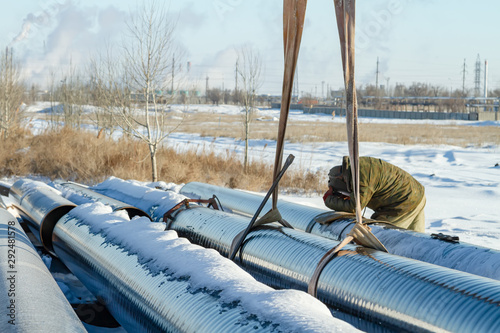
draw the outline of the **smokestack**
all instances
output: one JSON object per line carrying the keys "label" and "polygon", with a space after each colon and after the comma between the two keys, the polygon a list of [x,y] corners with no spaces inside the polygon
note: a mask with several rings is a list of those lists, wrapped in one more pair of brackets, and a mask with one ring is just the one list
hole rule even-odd
{"label": "smokestack", "polygon": [[488,62],[489,61],[485,60],[484,78],[484,98],[487,98],[488,92],[487,90],[488,88],[487,82],[488,78]]}

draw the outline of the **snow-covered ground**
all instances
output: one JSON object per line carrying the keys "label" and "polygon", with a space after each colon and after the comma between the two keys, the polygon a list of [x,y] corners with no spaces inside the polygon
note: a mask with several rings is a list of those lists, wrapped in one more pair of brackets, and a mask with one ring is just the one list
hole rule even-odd
{"label": "snow-covered ground", "polygon": [[[360,155],[380,158],[407,171],[425,186],[427,201],[425,210],[426,216],[426,233],[440,232],[459,236],[462,240],[476,244],[500,249],[500,162],[500,147],[464,148],[454,146],[400,145],[381,143],[360,143]],[[285,156],[292,153],[296,158],[291,168],[306,169],[313,171],[322,170],[325,175],[325,191],[328,169],[341,163],[342,156],[347,155],[347,143],[309,143],[305,144],[291,143],[285,144]],[[219,138],[215,139],[180,133],[172,136],[167,144],[179,150],[195,148],[200,149],[210,149],[224,154],[227,149],[241,153],[244,149],[243,143],[227,138]],[[252,158],[266,161],[270,163],[274,160],[275,142],[253,139],[250,143]],[[295,197],[296,200],[305,201],[314,206],[324,207],[320,196],[313,197]],[[290,199],[294,196],[281,196]]]}

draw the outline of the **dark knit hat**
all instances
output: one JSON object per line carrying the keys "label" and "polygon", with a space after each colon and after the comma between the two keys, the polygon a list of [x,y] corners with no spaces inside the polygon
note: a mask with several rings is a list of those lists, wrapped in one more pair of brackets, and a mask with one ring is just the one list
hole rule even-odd
{"label": "dark knit hat", "polygon": [[346,183],[344,181],[342,175],[342,167],[343,166],[339,165],[332,168],[329,173],[329,183],[328,181],[329,186],[333,187],[334,191],[336,190],[339,191],[348,192]]}

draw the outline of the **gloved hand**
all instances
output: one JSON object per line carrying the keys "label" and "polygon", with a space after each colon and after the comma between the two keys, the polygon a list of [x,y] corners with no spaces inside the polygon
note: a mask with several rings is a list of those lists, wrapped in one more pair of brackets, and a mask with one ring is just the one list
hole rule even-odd
{"label": "gloved hand", "polygon": [[326,200],[329,196],[333,195],[333,187],[329,186],[329,187],[328,191],[324,194],[323,199],[325,202]]}

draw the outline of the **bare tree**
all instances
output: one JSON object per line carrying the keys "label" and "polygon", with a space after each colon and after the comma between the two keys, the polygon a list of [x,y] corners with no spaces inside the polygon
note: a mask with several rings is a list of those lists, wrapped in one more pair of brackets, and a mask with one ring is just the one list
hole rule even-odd
{"label": "bare tree", "polygon": [[4,138],[8,137],[10,129],[19,124],[21,118],[20,114],[22,110],[23,97],[25,89],[23,82],[20,79],[20,71],[18,66],[13,59],[12,49],[6,48],[5,52],[0,59],[0,135]]}
{"label": "bare tree", "polygon": [[429,92],[432,97],[438,97],[443,96],[446,91],[442,86],[434,85],[429,85]]}
{"label": "bare tree", "polygon": [[157,151],[160,145],[174,129],[167,127],[164,109],[165,104],[169,104],[173,95],[169,96],[163,93],[170,90],[173,67],[171,60],[176,52],[173,37],[175,25],[169,18],[166,10],[162,2],[150,1],[141,5],[131,18],[128,24],[128,35],[123,44],[122,53],[119,57],[106,55],[103,60],[94,64],[94,74],[98,91],[107,105],[108,111],[112,113],[117,124],[121,127],[123,131],[140,139],[148,145],[152,171],[152,181],[158,181]]}
{"label": "bare tree", "polygon": [[401,83],[396,83],[396,86],[395,84],[393,95],[397,97],[404,97],[407,89],[405,85]]}
{"label": "bare tree", "polygon": [[232,94],[231,97],[232,102],[237,105],[240,105],[242,101],[241,90],[239,89],[235,89]]}
{"label": "bare tree", "polygon": [[77,129],[81,128],[85,107],[88,103],[88,88],[82,78],[82,75],[78,73],[76,67],[70,64],[68,71],[64,74],[56,92],[56,98],[61,104],[62,112],[64,119],[64,126],[71,127]]}
{"label": "bare tree", "polygon": [[429,87],[427,84],[418,82],[414,82],[413,84],[406,89],[406,95],[410,97],[422,97],[429,96]]}
{"label": "bare tree", "polygon": [[360,85],[360,87],[359,91],[363,93],[364,96],[377,96],[377,94],[379,91],[375,85],[371,84],[367,84],[364,88],[364,90]]}
{"label": "bare tree", "polygon": [[223,93],[221,89],[219,88],[212,88],[207,91],[207,95],[210,100],[211,100],[213,104],[219,105],[220,100],[221,101]]}
{"label": "bare tree", "polygon": [[49,74],[48,85],[49,89],[48,90],[48,94],[47,99],[50,103],[50,110],[48,114],[49,116],[49,126],[51,129],[55,129],[58,127],[59,119],[59,109],[56,105],[56,75],[53,69],[51,69]]}
{"label": "bare tree", "polygon": [[260,75],[262,67],[260,54],[248,47],[238,50],[238,65],[237,72],[240,84],[241,101],[244,108],[243,120],[244,128],[245,144],[244,167],[245,173],[248,166],[248,143],[249,139],[250,125],[254,117],[256,98],[256,94],[262,83]]}
{"label": "bare tree", "polygon": [[[129,90],[124,86],[122,73],[123,67],[120,61],[120,57],[113,53],[111,47],[107,47],[105,53],[99,54],[98,58],[91,59],[90,64],[89,71],[92,75],[90,86],[92,103],[95,107],[94,111],[91,115],[91,121],[96,125],[99,132],[105,131],[109,134],[114,133],[114,127],[119,124],[115,120],[114,114],[116,113],[122,116],[127,114],[127,110],[132,109],[132,97]],[[128,129],[125,133],[131,133]]]}

